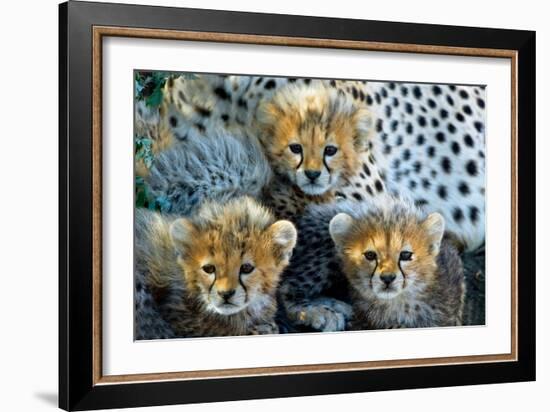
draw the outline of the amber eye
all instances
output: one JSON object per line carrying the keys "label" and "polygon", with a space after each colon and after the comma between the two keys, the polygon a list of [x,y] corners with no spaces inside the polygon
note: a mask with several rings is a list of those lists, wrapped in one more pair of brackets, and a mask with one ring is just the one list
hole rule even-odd
{"label": "amber eye", "polygon": [[410,261],[412,258],[413,253],[409,251],[403,251],[400,253],[399,260],[406,261]]}
{"label": "amber eye", "polygon": [[367,260],[371,261],[376,260],[377,256],[375,252],[371,251],[366,251],[364,255]]}
{"label": "amber eye", "polygon": [[240,273],[244,274],[248,274],[252,272],[254,270],[254,266],[248,263],[244,263],[240,268]]}
{"label": "amber eye", "polygon": [[292,153],[298,154],[302,153],[302,146],[299,144],[291,144],[290,143],[289,148]]}
{"label": "amber eye", "polygon": [[334,146],[330,145],[329,145],[325,147],[324,151],[324,155],[327,156],[332,156],[336,154],[338,150],[338,148]]}
{"label": "amber eye", "polygon": [[215,266],[210,264],[206,264],[208,265],[204,265],[202,268],[203,271],[209,274],[211,274],[215,272]]}

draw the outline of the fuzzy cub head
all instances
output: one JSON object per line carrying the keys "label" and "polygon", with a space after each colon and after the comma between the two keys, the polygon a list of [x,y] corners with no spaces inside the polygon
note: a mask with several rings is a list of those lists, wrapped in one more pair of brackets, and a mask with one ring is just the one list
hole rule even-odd
{"label": "fuzzy cub head", "polygon": [[425,217],[410,204],[389,200],[387,204],[369,209],[364,214],[358,213],[353,217],[346,213],[340,213],[331,219],[329,228],[331,236],[343,261],[344,272],[353,287],[365,298],[392,299],[406,291],[413,293],[422,291],[425,287],[436,280],[436,261],[445,226],[443,217],[436,212]]}
{"label": "fuzzy cub head", "polygon": [[351,97],[342,92],[329,87],[320,81],[313,81],[310,85],[292,84],[282,88],[270,99],[262,103],[259,109],[260,139],[275,172],[286,177],[304,193],[310,195],[321,195],[334,188],[342,177],[350,176],[358,169],[360,153],[367,151],[369,137],[372,127],[371,113],[364,107],[357,106]]}
{"label": "fuzzy cub head", "polygon": [[269,211],[248,197],[241,197],[224,204],[210,203],[203,205],[197,214],[190,218],[182,218],[175,221],[170,228],[172,241],[178,254],[178,263],[183,270],[185,280],[190,292],[203,302],[208,310],[225,315],[234,314],[248,307],[253,308],[261,307],[265,299],[274,296],[281,273],[288,263],[296,241],[297,233],[293,223],[284,220],[276,221]]}

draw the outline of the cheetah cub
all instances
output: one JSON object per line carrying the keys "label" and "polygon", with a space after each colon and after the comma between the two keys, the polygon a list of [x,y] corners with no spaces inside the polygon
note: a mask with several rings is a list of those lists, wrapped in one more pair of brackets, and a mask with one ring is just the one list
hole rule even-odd
{"label": "cheetah cub", "polygon": [[370,329],[430,327],[461,325],[465,290],[463,268],[457,250],[443,239],[445,225],[443,217],[436,212],[425,216],[410,203],[392,200],[377,207],[370,206],[365,209],[339,213],[330,222],[329,230],[341,260],[343,272],[351,285],[351,295],[354,313],[350,328],[359,330]]}
{"label": "cheetah cub", "polygon": [[462,265],[457,251],[446,241],[442,241],[445,220],[436,212],[427,217],[411,203],[385,195],[376,202],[370,201],[355,202],[343,201],[330,205],[310,206],[297,222],[299,237],[291,262],[283,274],[280,290],[281,301],[291,325],[298,330],[335,331],[353,328],[358,329],[455,325],[461,323],[464,290]]}
{"label": "cheetah cub", "polygon": [[[283,220],[276,221],[270,212],[249,197],[239,197],[222,204],[217,202],[205,202],[192,217],[180,218],[140,209],[136,210],[135,251],[136,294],[141,295],[146,291],[149,297],[141,300],[144,304],[136,307],[136,337],[140,339],[158,336],[165,323],[170,329],[161,335],[165,337],[196,337],[278,333],[275,317],[277,307],[276,291],[281,273],[288,263],[296,241],[297,233],[293,224]],[[158,313],[163,322],[155,321],[151,312]]]}
{"label": "cheetah cub", "polygon": [[290,84],[277,91],[271,98],[264,101],[259,105],[256,124],[257,135],[275,175],[275,179],[266,196],[266,202],[282,217],[290,218],[296,215],[300,215],[308,204],[321,204],[331,202],[344,183],[357,172],[361,165],[361,156],[369,151],[372,146],[373,120],[371,113],[367,108],[355,104],[351,98],[321,81],[314,81],[309,84]]}

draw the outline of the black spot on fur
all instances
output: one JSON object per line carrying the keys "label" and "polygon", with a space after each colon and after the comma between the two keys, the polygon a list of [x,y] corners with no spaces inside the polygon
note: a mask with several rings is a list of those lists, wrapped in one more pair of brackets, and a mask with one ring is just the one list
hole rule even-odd
{"label": "black spot on fur", "polygon": [[468,195],[470,193],[470,189],[466,182],[463,181],[459,183],[458,188],[459,192],[464,196]]}
{"label": "black spot on fur", "polygon": [[381,92],[382,97],[385,98],[388,96],[387,90],[386,89],[382,87],[380,92]]}
{"label": "black spot on fur", "polygon": [[389,90],[394,90],[396,86],[394,82],[390,82],[388,85],[388,87],[391,89]]}
{"label": "black spot on fur", "polygon": [[456,131],[456,127],[451,123],[449,123],[447,128],[450,133],[455,133]]}
{"label": "black spot on fur", "polygon": [[441,94],[442,92],[441,88],[439,87],[441,86],[435,85],[434,85],[432,89],[434,94],[436,95],[436,96]]}
{"label": "black spot on fur", "polygon": [[231,100],[231,95],[222,87],[218,87],[214,89],[214,92],[220,99],[225,100]]}
{"label": "black spot on fur", "polygon": [[171,126],[173,127],[177,127],[178,122],[176,117],[172,116],[170,116],[169,121]]}
{"label": "black spot on fur", "polygon": [[364,163],[363,164],[363,169],[365,173],[367,176],[371,176],[371,172],[368,166]]}
{"label": "black spot on fur", "polygon": [[483,99],[479,98],[478,98],[476,102],[477,102],[478,106],[483,109],[484,107],[485,109],[485,103]]}
{"label": "black spot on fur", "polygon": [[400,90],[401,90],[402,97],[403,95],[404,97],[408,95],[408,88],[404,86],[402,86]]}
{"label": "black spot on fur", "polygon": [[195,106],[195,111],[200,115],[204,117],[210,117],[211,113],[211,110],[199,106]]}
{"label": "black spot on fur", "polygon": [[464,141],[465,145],[469,147],[473,147],[474,146],[474,142],[472,138],[469,134],[466,134],[464,137]]}
{"label": "black spot on fur", "polygon": [[427,189],[430,188],[431,184],[429,180],[427,178],[423,178],[422,180],[422,184],[423,188]]}
{"label": "black spot on fur", "polygon": [[361,201],[363,198],[362,197],[359,193],[355,192],[352,195],[355,199]]}
{"label": "black spot on fur", "polygon": [[276,87],[276,82],[272,79],[271,79],[264,84],[264,88],[267,90],[268,90],[272,89]]}
{"label": "black spot on fur", "polygon": [[441,109],[440,112],[440,117],[444,119],[448,117],[448,111],[444,109]]}
{"label": "black spot on fur", "polygon": [[436,102],[432,99],[431,98],[427,100],[427,103],[429,107],[433,109],[434,108],[436,107]]}
{"label": "black spot on fur", "polygon": [[383,153],[386,154],[390,154],[391,152],[391,148],[392,150],[391,146],[387,145],[384,148]]}
{"label": "black spot on fur", "polygon": [[420,161],[415,161],[413,164],[413,168],[416,173],[418,173],[420,172],[422,168],[422,163],[421,165]]}
{"label": "black spot on fur", "polygon": [[403,143],[403,136],[399,135],[396,140],[396,144],[397,146],[401,146]]}
{"label": "black spot on fur", "polygon": [[464,99],[467,99],[469,97],[468,93],[464,90],[460,90],[459,93],[460,97]]}
{"label": "black spot on fur", "polygon": [[413,94],[415,98],[420,99],[422,97],[422,93],[419,87],[417,86],[416,85],[413,89]]}
{"label": "black spot on fur", "polygon": [[412,180],[410,180],[409,183],[409,187],[412,191],[413,190],[415,189],[417,185],[416,181]]}
{"label": "black spot on fur", "polygon": [[237,105],[242,108],[247,109],[247,103],[243,98],[239,98],[237,102]]}
{"label": "black spot on fur", "polygon": [[385,108],[385,113],[387,117],[391,117],[392,110],[390,105],[387,105]]}
{"label": "black spot on fur", "polygon": [[428,202],[426,199],[416,199],[414,202],[417,207],[422,207],[429,203]]}
{"label": "black spot on fur", "polygon": [[229,120],[229,116],[226,114],[222,114],[222,116],[221,117],[224,122],[227,122]]}
{"label": "black spot on fur", "polygon": [[479,210],[478,208],[474,206],[470,206],[469,211],[469,217],[471,221],[471,222],[475,224],[478,221],[479,217]]}
{"label": "black spot on fur", "polygon": [[441,186],[438,187],[438,194],[441,199],[445,200],[447,197],[447,191],[446,187],[441,185]]}
{"label": "black spot on fur", "polygon": [[392,101],[393,107],[398,107],[399,105],[399,101],[395,96]]}
{"label": "black spot on fur", "polygon": [[468,115],[472,115],[472,110],[470,106],[468,105],[464,105],[462,109],[463,109],[464,113]]}
{"label": "black spot on fur", "polygon": [[392,166],[394,169],[398,169],[400,165],[401,162],[400,159],[394,159]]}
{"label": "black spot on fur", "polygon": [[424,135],[420,134],[419,134],[416,141],[417,145],[423,145],[425,143],[425,139]]}
{"label": "black spot on fur", "polygon": [[445,142],[446,139],[444,133],[442,132],[437,132],[435,138],[436,136],[436,140],[441,143]]}
{"label": "black spot on fur", "polygon": [[479,121],[475,121],[477,122],[474,122],[474,126],[478,132],[482,132],[483,128],[483,124]]}
{"label": "black spot on fur", "polygon": [[435,147],[433,146],[429,146],[427,149],[427,153],[428,157],[433,158],[435,155]]}
{"label": "black spot on fur", "polygon": [[458,155],[460,152],[460,146],[457,141],[453,141],[451,144],[451,149],[453,153],[453,154]]}
{"label": "black spot on fur", "polygon": [[475,176],[478,174],[478,170],[477,163],[473,160],[471,160],[467,162],[466,166],[466,170],[471,176]]}
{"label": "black spot on fur", "polygon": [[367,93],[366,98],[367,105],[371,105],[373,104],[373,100],[371,96],[368,94]]}
{"label": "black spot on fur", "polygon": [[377,191],[378,192],[382,192],[383,190],[383,186],[380,180],[377,179],[375,182],[375,187]]}
{"label": "black spot on fur", "polygon": [[406,113],[411,114],[413,113],[413,107],[411,103],[407,102],[405,105],[405,109]]}
{"label": "black spot on fur", "polygon": [[464,218],[464,215],[461,209],[459,208],[455,208],[453,212],[453,219],[454,219],[456,223],[460,223]]}
{"label": "black spot on fur", "polygon": [[434,128],[435,128],[439,126],[439,120],[435,118],[432,118],[431,123]]}
{"label": "black spot on fur", "polygon": [[391,123],[391,129],[392,131],[396,131],[398,126],[398,122],[397,120],[393,120]]}
{"label": "black spot on fur", "polygon": [[376,130],[377,132],[381,132],[383,128],[383,123],[382,119],[377,119],[376,126]]}
{"label": "black spot on fur", "polygon": [[417,119],[419,126],[424,127],[426,126],[426,118],[424,116],[420,115]]}
{"label": "black spot on fur", "polygon": [[406,126],[406,131],[408,134],[412,134],[413,132],[413,125],[410,123],[409,122]]}
{"label": "black spot on fur", "polygon": [[366,184],[365,187],[366,190],[369,194],[370,195],[372,196],[373,194],[372,187],[371,189],[370,185]]}
{"label": "black spot on fur", "polygon": [[455,116],[458,121],[460,122],[464,122],[465,119],[463,115],[461,114],[463,113],[457,112]]}
{"label": "black spot on fur", "polygon": [[402,157],[404,161],[406,161],[410,159],[411,155],[411,153],[409,149],[405,149],[403,152],[403,153]]}
{"label": "black spot on fur", "polygon": [[376,104],[380,104],[381,100],[379,93],[375,93],[375,101],[378,103]]}
{"label": "black spot on fur", "polygon": [[441,166],[443,171],[448,174],[450,173],[452,168],[450,159],[447,157],[442,157],[441,162]]}
{"label": "black spot on fur", "polygon": [[454,101],[450,95],[447,95],[446,99],[449,105],[454,106]]}

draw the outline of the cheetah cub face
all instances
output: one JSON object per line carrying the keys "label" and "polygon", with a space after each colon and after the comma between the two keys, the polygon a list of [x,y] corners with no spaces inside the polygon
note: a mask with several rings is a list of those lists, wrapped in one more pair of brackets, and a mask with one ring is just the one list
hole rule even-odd
{"label": "cheetah cub face", "polygon": [[353,287],[362,296],[368,299],[391,300],[405,293],[414,295],[422,291],[435,281],[437,266],[436,260],[445,227],[443,217],[437,213],[432,213],[422,220],[416,215],[394,209],[395,216],[386,211],[379,211],[358,220],[345,213],[338,214],[331,220],[329,229],[343,262],[344,272]]}
{"label": "cheetah cub face", "polygon": [[178,254],[178,263],[183,270],[186,282],[194,296],[198,296],[207,309],[222,315],[231,315],[247,309],[252,312],[256,309],[260,311],[266,299],[274,296],[281,272],[288,263],[296,241],[297,232],[293,224],[287,221],[275,221],[269,212],[250,198],[238,198],[223,205],[215,204],[205,204],[199,211],[197,215],[190,218],[180,218],[173,223],[170,230],[172,241]]}
{"label": "cheetah cub face", "polygon": [[307,195],[322,195],[336,187],[343,176],[350,176],[357,170],[360,154],[366,151],[372,123],[370,112],[363,107],[357,107],[349,96],[325,85],[322,81],[313,81],[310,86],[291,84],[282,88],[269,100],[261,104],[259,110],[260,138],[274,171],[287,179]]}

